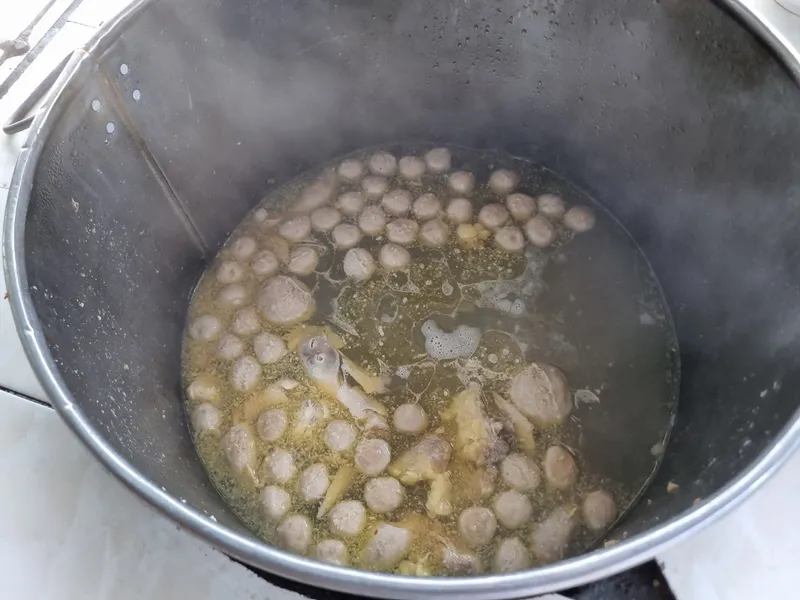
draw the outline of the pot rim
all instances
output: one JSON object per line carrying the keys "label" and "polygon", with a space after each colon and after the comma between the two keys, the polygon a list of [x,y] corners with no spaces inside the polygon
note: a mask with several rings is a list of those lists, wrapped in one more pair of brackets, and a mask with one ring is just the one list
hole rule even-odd
{"label": "pot rim", "polygon": [[[748,468],[702,503],[653,528],[608,547],[553,564],[522,572],[472,577],[418,578],[337,567],[292,554],[227,528],[176,499],[145,476],[115,451],[76,405],[50,353],[29,292],[25,258],[25,224],[35,171],[42,149],[57,120],[92,69],[92,63],[146,7],[158,0],[137,0],[105,25],[85,48],[75,51],[34,121],[15,168],[8,198],[4,231],[4,269],[13,317],[24,349],[36,375],[58,413],[77,436],[111,473],[164,515],[235,558],[277,575],[322,588],[386,598],[415,599],[429,594],[454,599],[492,600],[558,591],[609,576],[651,559],[659,552],[721,518],[767,481],[800,446],[800,410]],[[763,12],[752,7],[751,0],[720,0],[767,44],[800,83],[800,43],[796,47]]]}

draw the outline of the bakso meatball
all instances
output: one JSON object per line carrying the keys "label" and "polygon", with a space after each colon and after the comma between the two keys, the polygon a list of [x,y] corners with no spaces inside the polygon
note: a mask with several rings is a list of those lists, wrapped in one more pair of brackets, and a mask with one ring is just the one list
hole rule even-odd
{"label": "bakso meatball", "polygon": [[547,449],[543,465],[546,481],[550,487],[561,490],[565,490],[570,488],[575,484],[578,474],[577,466],[573,457],[568,450],[559,445],[553,445]]}
{"label": "bakso meatball", "polygon": [[290,508],[292,503],[290,494],[280,487],[271,485],[263,488],[259,495],[260,510],[265,519],[272,521],[277,521],[283,518]]}
{"label": "bakso meatball", "polygon": [[258,306],[262,316],[270,322],[277,325],[290,325],[302,321],[311,316],[315,309],[315,302],[308,287],[302,283],[292,278],[284,276],[278,276],[268,281],[259,294],[258,299]]}
{"label": "bakso meatball", "polygon": [[420,226],[414,221],[409,219],[397,219],[387,224],[386,228],[386,232],[388,240],[393,243],[403,245],[407,245],[412,244],[415,240]]}
{"label": "bakso meatball", "polygon": [[224,360],[233,360],[241,356],[244,351],[244,344],[240,338],[232,334],[226,334],[221,337],[217,347],[217,356]]}
{"label": "bakso meatball", "polygon": [[360,441],[356,447],[355,454],[355,463],[357,468],[362,472],[371,476],[375,476],[381,473],[388,465],[391,459],[391,452],[389,444],[384,439],[374,438]]}
{"label": "bakso meatball", "polygon": [[531,559],[529,551],[521,541],[515,537],[511,537],[503,540],[498,544],[493,561],[493,567],[495,572],[503,573],[517,571],[527,569],[531,567]]}
{"label": "bakso meatball", "polygon": [[449,575],[474,575],[482,572],[483,568],[479,557],[472,553],[457,550],[446,543],[442,549],[442,565]]}
{"label": "bakso meatball", "polygon": [[229,284],[241,281],[244,277],[244,269],[241,264],[235,261],[223,261],[217,269],[216,276],[217,281],[222,284]]}
{"label": "bakso meatball", "polygon": [[541,479],[540,470],[532,460],[521,454],[515,453],[507,456],[501,463],[501,477],[506,484],[513,489],[522,492],[529,492],[534,490],[539,486]]}
{"label": "bakso meatball", "polygon": [[431,172],[438,173],[449,171],[451,167],[451,154],[448,148],[435,148],[426,153],[424,157],[427,167]]}
{"label": "bakso meatball", "polygon": [[199,434],[205,432],[214,431],[218,429],[220,422],[220,414],[216,407],[209,403],[204,403],[195,407],[191,413],[191,421],[194,431]]}
{"label": "bakso meatball", "polygon": [[311,234],[311,222],[309,217],[305,215],[301,215],[286,219],[279,227],[278,230],[281,236],[290,241],[295,242],[306,239]]}
{"label": "bakso meatball", "polygon": [[382,197],[389,189],[389,181],[385,177],[378,175],[368,175],[362,182],[362,190],[365,196],[369,199],[377,199]]}
{"label": "bakso meatball", "polygon": [[538,211],[542,215],[552,219],[556,219],[560,218],[564,215],[566,208],[565,204],[562,198],[553,194],[544,194],[537,198]]}
{"label": "bakso meatball", "polygon": [[306,502],[316,502],[322,499],[329,486],[330,482],[326,466],[321,463],[316,463],[303,471],[299,477],[297,486],[301,499]]}
{"label": "bakso meatball", "polygon": [[363,529],[366,523],[366,510],[361,502],[354,500],[346,500],[338,503],[332,508],[329,514],[329,530],[335,536],[348,538],[357,536]]}
{"label": "bakso meatball", "polygon": [[413,434],[420,433],[426,429],[428,420],[425,412],[423,408],[417,404],[411,403],[405,403],[397,407],[394,413],[393,420],[394,427],[397,432],[407,434]]}
{"label": "bakso meatball", "polygon": [[265,411],[259,415],[256,425],[256,429],[259,436],[262,440],[269,442],[273,442],[279,439],[283,435],[288,423],[288,419],[286,411],[282,407]]}
{"label": "bakso meatball", "polygon": [[405,156],[400,159],[398,166],[400,176],[411,181],[417,181],[424,175],[426,168],[426,164],[424,160],[418,157],[412,156]]}
{"label": "bakso meatball", "polygon": [[574,510],[569,511],[559,506],[551,512],[543,521],[537,524],[531,533],[530,540],[530,550],[541,560],[551,562],[562,558],[577,524],[577,520],[574,514]]}
{"label": "bakso meatball", "polygon": [[193,381],[188,387],[186,391],[189,400],[196,402],[214,402],[217,400],[219,393],[217,386],[208,378],[202,375],[193,380]]}
{"label": "bakso meatball", "polygon": [[508,196],[506,200],[506,206],[513,219],[519,222],[525,222],[531,218],[534,214],[536,209],[536,204],[534,199],[528,195],[520,193],[515,193]]}
{"label": "bakso meatball", "polygon": [[413,197],[409,191],[404,189],[395,189],[386,193],[382,198],[381,205],[385,212],[394,216],[403,216],[407,214],[411,208]]}
{"label": "bakso meatball", "polygon": [[314,272],[319,262],[319,257],[317,253],[313,248],[306,246],[299,246],[292,249],[287,267],[291,273],[302,276],[309,275]]}
{"label": "bakso meatball", "polygon": [[204,315],[193,320],[189,327],[189,334],[192,339],[199,341],[212,341],[217,339],[222,333],[222,325],[218,317],[211,315]]}
{"label": "bakso meatball", "polygon": [[231,371],[231,383],[234,389],[241,391],[249,391],[255,388],[261,375],[261,366],[254,356],[245,355],[236,360]]}
{"label": "bakso meatball", "polygon": [[491,542],[495,534],[497,527],[497,522],[494,514],[490,509],[483,507],[471,507],[462,511],[458,519],[458,530],[465,543],[472,548],[477,548],[485,545]]}
{"label": "bakso meatball", "polygon": [[581,509],[583,521],[587,528],[595,532],[601,531],[610,525],[615,519],[617,515],[617,509],[612,496],[606,490],[597,490],[588,494],[583,501]]}
{"label": "bakso meatball", "polygon": [[424,193],[415,200],[413,206],[413,214],[419,219],[425,221],[435,218],[439,213],[441,209],[441,202],[433,193]]}
{"label": "bakso meatball", "polygon": [[446,214],[451,223],[456,224],[470,223],[473,215],[473,207],[471,202],[464,198],[455,198],[450,201],[446,210]]}
{"label": "bakso meatball", "polygon": [[496,203],[491,203],[484,206],[480,211],[478,217],[479,222],[488,229],[494,231],[500,228],[507,222],[509,217],[508,212],[503,205]]}
{"label": "bakso meatball", "polygon": [[232,427],[223,437],[220,442],[220,446],[223,454],[231,467],[236,472],[240,472],[244,469],[252,464],[255,458],[255,447],[253,437],[247,427],[241,424],[237,424]]}
{"label": "bakso meatball", "polygon": [[253,214],[253,220],[258,223],[262,223],[266,221],[269,217],[269,213],[265,208],[260,208],[255,210]]}
{"label": "bakso meatball", "polygon": [[377,152],[369,157],[368,164],[370,172],[376,175],[380,175],[386,177],[393,177],[397,171],[397,159],[391,154],[387,152]]}
{"label": "bakso meatball", "polygon": [[342,214],[352,217],[361,212],[366,202],[364,197],[360,192],[354,191],[341,194],[337,199],[336,206]]}
{"label": "bakso meatball", "polygon": [[522,233],[517,227],[511,226],[504,226],[495,233],[495,241],[497,246],[503,250],[510,252],[519,252],[524,249],[525,239]]}
{"label": "bakso meatball", "polygon": [[235,308],[243,306],[248,301],[248,290],[244,285],[238,284],[230,284],[221,289],[216,299],[222,306]]}
{"label": "bakso meatball", "polygon": [[262,250],[254,256],[250,266],[253,273],[256,277],[261,278],[271,277],[278,273],[279,267],[279,261],[276,255],[271,250]]}
{"label": "bakso meatball", "polygon": [[287,352],[286,346],[282,339],[276,335],[271,333],[265,332],[255,337],[253,341],[254,352],[259,362],[263,364],[271,364],[276,362],[282,358]]}
{"label": "bakso meatball", "polygon": [[346,159],[338,166],[338,175],[343,181],[352,182],[357,181],[366,174],[366,168],[363,162],[357,159]]}
{"label": "bakso meatball", "polygon": [[364,233],[370,236],[376,236],[383,232],[386,225],[386,216],[383,210],[377,206],[367,206],[362,212],[359,217],[358,222],[359,226]]}
{"label": "bakso meatball", "polygon": [[537,216],[529,220],[525,225],[525,232],[528,239],[534,246],[541,248],[547,247],[555,241],[556,237],[556,231],[553,225],[547,219]]}
{"label": "bakso meatball", "polygon": [[322,562],[339,566],[349,566],[349,554],[346,546],[342,541],[334,539],[327,539],[319,542],[314,551],[314,558]]}
{"label": "bakso meatball", "polygon": [[302,554],[306,552],[310,543],[312,535],[312,528],[311,523],[308,517],[301,515],[291,515],[282,521],[276,530],[279,545],[284,549],[295,553]]}
{"label": "bakso meatball", "polygon": [[351,279],[358,281],[365,281],[371,278],[376,270],[376,265],[375,261],[369,252],[362,248],[352,248],[346,253],[343,262],[343,268],[346,275]]}
{"label": "bakso meatball", "polygon": [[425,222],[420,229],[419,237],[421,244],[430,247],[442,247],[447,243],[450,233],[448,226],[440,219],[437,218],[432,220]]}
{"label": "bakso meatball", "polygon": [[283,484],[288,482],[294,477],[296,470],[292,454],[285,450],[281,449],[276,449],[269,454],[265,459],[264,464],[264,469],[268,480]]}
{"label": "bakso meatball", "polygon": [[538,425],[550,425],[560,423],[571,413],[572,403],[566,378],[561,370],[550,365],[532,363],[512,379],[510,390],[510,398],[519,411]]}
{"label": "bakso meatball", "polygon": [[514,490],[509,490],[499,494],[494,502],[493,508],[498,520],[503,527],[513,530],[523,526],[531,518],[533,509],[531,502],[528,497]]}
{"label": "bakso meatball", "polygon": [[361,561],[364,567],[372,569],[380,569],[385,570],[394,568],[409,552],[413,538],[411,530],[384,523],[376,527],[374,536],[366,543],[361,555]]}
{"label": "bakso meatball", "polygon": [[369,480],[364,487],[364,499],[368,508],[378,513],[385,513],[393,511],[402,504],[404,497],[404,488],[394,477],[381,477]]}
{"label": "bakso meatball", "polygon": [[231,329],[234,334],[244,337],[248,337],[257,333],[261,330],[261,325],[257,311],[254,307],[248,307],[240,310],[235,314],[231,325]]}
{"label": "bakso meatball", "polygon": [[456,194],[467,196],[473,193],[475,185],[475,179],[472,173],[465,171],[456,171],[449,176],[448,183],[449,188]]}
{"label": "bakso meatball", "polygon": [[352,447],[355,442],[356,436],[356,428],[351,424],[341,420],[337,420],[330,423],[326,428],[324,434],[324,442],[328,448],[336,452],[342,452]]}
{"label": "bakso meatball", "polygon": [[565,227],[570,230],[577,233],[585,232],[593,228],[595,223],[595,217],[594,213],[590,208],[583,206],[574,206],[567,211],[564,215],[563,220]]}
{"label": "bakso meatball", "polygon": [[379,254],[379,262],[385,269],[390,271],[403,269],[409,265],[411,260],[410,254],[404,247],[392,243],[388,243],[381,247]]}
{"label": "bakso meatball", "polygon": [[234,241],[231,245],[231,254],[238,260],[245,261],[251,257],[257,250],[257,243],[252,237],[244,236]]}
{"label": "bakso meatball", "polygon": [[340,212],[335,208],[329,206],[325,206],[319,208],[312,212],[310,217],[312,228],[316,231],[326,232],[330,231],[341,222],[342,217]]}
{"label": "bakso meatball", "polygon": [[350,224],[340,224],[335,227],[332,233],[332,238],[334,243],[338,248],[345,249],[349,249],[358,245],[362,238],[362,233],[360,229],[354,225]]}
{"label": "bakso meatball", "polygon": [[490,176],[488,184],[490,189],[495,193],[499,195],[508,195],[516,188],[519,183],[520,177],[516,172],[505,169],[500,169],[493,172]]}

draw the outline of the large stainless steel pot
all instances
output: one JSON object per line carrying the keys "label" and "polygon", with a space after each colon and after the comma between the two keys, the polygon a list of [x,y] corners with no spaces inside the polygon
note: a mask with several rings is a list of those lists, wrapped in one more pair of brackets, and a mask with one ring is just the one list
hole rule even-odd
{"label": "large stainless steel pot", "polygon": [[[721,515],[767,478],[799,444],[798,395],[800,380],[800,92],[785,67],[800,74],[797,50],[759,17],[771,0],[710,2],[695,0],[509,0],[277,1],[161,0],[139,2],[72,58],[45,110],[38,116],[16,172],[6,219],[5,266],[14,314],[29,357],[60,415],[107,468],[160,511],[224,551],[265,570],[323,587],[387,597],[507,598],[552,590],[599,578],[637,563]],[[682,395],[673,437],[655,484],[613,535],[618,544],[560,563],[526,572],[462,579],[413,579],[332,567],[277,550],[253,537],[217,496],[194,454],[179,395],[179,348],[188,295],[204,266],[233,227],[268,188],[319,162],[363,146],[414,139],[500,149],[547,164],[601,199],[635,235],[659,275],[675,316],[682,352]],[[763,37],[756,39],[732,13]],[[669,480],[680,486],[668,494]]]}

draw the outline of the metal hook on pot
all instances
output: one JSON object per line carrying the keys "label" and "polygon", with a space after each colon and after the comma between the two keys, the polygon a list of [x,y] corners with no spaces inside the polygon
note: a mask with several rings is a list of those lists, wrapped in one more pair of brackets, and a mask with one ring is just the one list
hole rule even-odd
{"label": "metal hook on pot", "polygon": [[53,69],[11,115],[3,127],[3,132],[7,135],[13,135],[29,128],[34,119],[35,115],[26,116],[53,85],[70,60],[72,54],[69,54]]}

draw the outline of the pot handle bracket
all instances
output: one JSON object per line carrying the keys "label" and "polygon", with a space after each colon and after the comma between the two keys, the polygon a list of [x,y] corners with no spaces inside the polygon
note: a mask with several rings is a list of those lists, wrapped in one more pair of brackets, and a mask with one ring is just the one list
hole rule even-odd
{"label": "pot handle bracket", "polygon": [[35,115],[27,115],[45,95],[51,88],[67,65],[72,55],[68,54],[37,86],[31,93],[10,116],[8,120],[3,126],[3,132],[7,135],[13,135],[29,128],[34,120]]}

